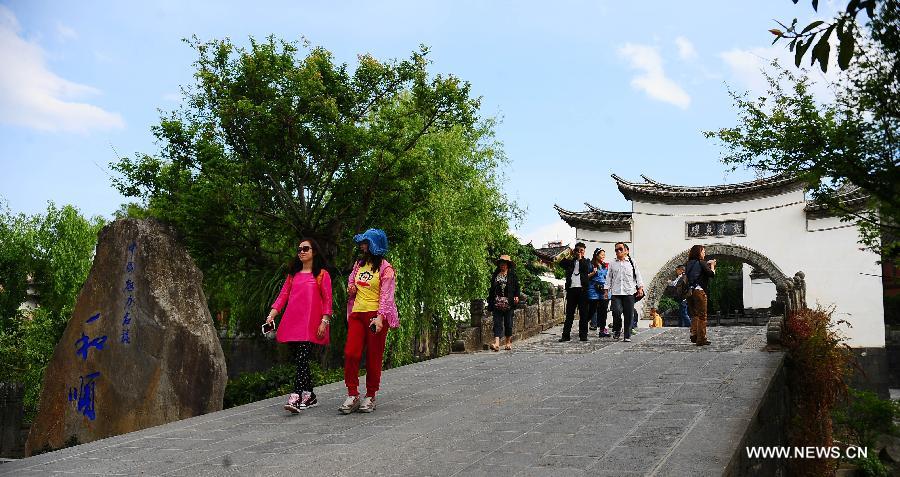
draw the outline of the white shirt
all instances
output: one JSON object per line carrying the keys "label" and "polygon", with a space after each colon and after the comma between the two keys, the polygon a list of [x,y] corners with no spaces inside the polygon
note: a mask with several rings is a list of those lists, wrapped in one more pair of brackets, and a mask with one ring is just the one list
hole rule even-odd
{"label": "white shirt", "polygon": [[571,279],[570,288],[581,288],[580,271],[580,263],[581,259],[573,258],[574,265],[572,274]]}
{"label": "white shirt", "polygon": [[[618,295],[631,295],[636,293],[637,289],[644,286],[643,280],[639,270],[635,266],[633,275],[631,263],[626,256],[626,260],[613,260],[610,264],[607,279],[603,289],[609,291],[609,296]],[[636,284],[634,278],[635,274],[637,278]]]}

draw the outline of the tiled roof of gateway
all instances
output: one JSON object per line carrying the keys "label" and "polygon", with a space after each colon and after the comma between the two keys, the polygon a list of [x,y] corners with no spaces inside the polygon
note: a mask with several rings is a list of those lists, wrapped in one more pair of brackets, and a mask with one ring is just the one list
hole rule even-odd
{"label": "tiled roof of gateway", "polygon": [[568,223],[571,226],[603,231],[608,230],[628,230],[631,226],[631,212],[618,212],[602,210],[586,203],[588,210],[579,212],[569,211],[558,206],[554,205],[561,219]]}
{"label": "tiled roof of gateway", "polygon": [[637,183],[627,181],[613,173],[612,178],[616,181],[618,188],[625,198],[629,200],[653,198],[667,202],[689,200],[694,203],[698,198],[702,201],[718,202],[750,196],[760,196],[773,195],[788,191],[792,191],[803,187],[803,182],[794,176],[783,174],[747,182],[740,183],[706,186],[679,186],[660,183],[642,175],[645,182]]}
{"label": "tiled roof of gateway", "polygon": [[[839,201],[840,207],[849,210],[858,210],[863,207],[870,196],[858,187],[851,185],[847,185],[838,190],[836,198]],[[826,204],[819,203],[813,200],[809,200],[804,209],[809,216],[816,217],[830,216],[834,214]]]}

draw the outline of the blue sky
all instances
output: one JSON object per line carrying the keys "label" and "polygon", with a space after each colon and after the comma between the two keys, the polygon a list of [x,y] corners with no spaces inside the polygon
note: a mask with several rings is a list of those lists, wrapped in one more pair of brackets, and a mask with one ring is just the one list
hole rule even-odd
{"label": "blue sky", "polygon": [[[0,199],[14,212],[39,213],[51,202],[76,205],[84,214],[109,216],[126,200],[110,186],[108,163],[118,156],[158,151],[150,130],[162,112],[179,107],[179,86],[191,83],[193,51],[180,40],[195,34],[202,40],[227,37],[239,43],[271,34],[286,39],[305,38],[332,51],[338,60],[354,64],[357,54],[368,53],[380,59],[405,58],[422,43],[430,46],[433,73],[451,73],[471,83],[474,94],[482,97],[482,115],[500,118],[497,134],[509,159],[504,190],[528,212],[516,233],[539,246],[550,239],[572,240],[575,232],[559,220],[552,204],[581,211],[585,202],[611,210],[630,210],[609,175],[613,173],[638,181],[641,173],[663,182],[690,185],[736,182],[753,178],[747,171],[729,173],[719,161],[720,147],[702,136],[701,131],[734,125],[736,114],[726,90],[764,92],[760,69],[775,57],[790,58],[783,44],[771,46],[773,19],[809,21],[815,17],[808,1],[766,0],[755,2],[590,2],[388,1],[384,2],[70,1],[1,1],[0,9]],[[822,2],[818,18],[830,16],[838,4]]]}

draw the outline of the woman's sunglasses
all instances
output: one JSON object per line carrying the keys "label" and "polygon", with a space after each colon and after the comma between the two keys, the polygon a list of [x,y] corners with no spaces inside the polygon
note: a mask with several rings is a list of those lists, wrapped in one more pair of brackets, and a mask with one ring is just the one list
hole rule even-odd
{"label": "woman's sunglasses", "polygon": [[312,247],[307,245],[308,246],[298,246],[297,249],[298,253],[306,253],[311,251],[312,249]]}

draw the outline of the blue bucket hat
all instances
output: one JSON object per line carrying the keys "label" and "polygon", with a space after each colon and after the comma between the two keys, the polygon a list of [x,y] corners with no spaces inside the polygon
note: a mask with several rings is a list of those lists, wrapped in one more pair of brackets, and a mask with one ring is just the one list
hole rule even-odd
{"label": "blue bucket hat", "polygon": [[354,236],[354,241],[358,244],[364,241],[368,240],[369,244],[369,251],[372,255],[379,256],[383,256],[388,250],[388,240],[386,234],[383,230],[371,228],[362,233]]}

